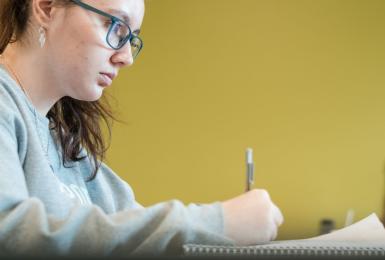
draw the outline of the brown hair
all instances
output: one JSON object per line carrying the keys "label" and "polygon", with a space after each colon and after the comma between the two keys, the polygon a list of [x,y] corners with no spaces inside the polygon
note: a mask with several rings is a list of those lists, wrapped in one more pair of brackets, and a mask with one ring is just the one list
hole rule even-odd
{"label": "brown hair", "polygon": [[[55,130],[62,149],[62,154],[63,164],[66,168],[66,162],[85,160],[86,156],[81,156],[82,146],[86,149],[94,164],[94,171],[89,175],[88,181],[93,180],[96,176],[97,172],[100,167],[101,163],[105,157],[105,153],[108,147],[103,138],[101,125],[102,121],[106,124],[110,142],[111,136],[111,123],[117,119],[113,116],[107,99],[103,96],[100,100],[91,102],[77,100],[67,96],[59,100],[48,112],[47,117],[50,121],[50,129]],[[4,51],[7,45],[20,40],[22,36],[26,31],[30,15],[30,4],[31,0],[0,0],[0,55]],[[66,5],[70,4],[70,1],[57,0],[55,4]]]}

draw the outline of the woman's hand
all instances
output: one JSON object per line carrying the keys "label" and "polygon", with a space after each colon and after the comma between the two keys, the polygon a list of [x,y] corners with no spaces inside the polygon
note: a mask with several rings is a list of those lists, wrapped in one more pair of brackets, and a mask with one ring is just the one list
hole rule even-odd
{"label": "woman's hand", "polygon": [[277,206],[272,202],[267,191],[262,189],[255,189],[241,195],[226,201],[222,202],[224,217],[224,223],[225,235],[234,240],[239,245],[248,245],[270,241],[275,239],[278,232],[278,228],[283,222],[283,217],[281,212]]}

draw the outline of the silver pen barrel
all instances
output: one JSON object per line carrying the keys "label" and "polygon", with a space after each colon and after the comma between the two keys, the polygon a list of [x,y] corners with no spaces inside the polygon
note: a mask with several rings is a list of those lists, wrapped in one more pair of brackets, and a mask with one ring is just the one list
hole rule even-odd
{"label": "silver pen barrel", "polygon": [[251,188],[254,182],[254,166],[252,156],[252,150],[253,149],[249,148],[247,149],[246,150],[246,191],[252,190],[251,189]]}
{"label": "silver pen barrel", "polygon": [[248,164],[248,190],[251,190],[252,186],[254,183],[254,164]]}

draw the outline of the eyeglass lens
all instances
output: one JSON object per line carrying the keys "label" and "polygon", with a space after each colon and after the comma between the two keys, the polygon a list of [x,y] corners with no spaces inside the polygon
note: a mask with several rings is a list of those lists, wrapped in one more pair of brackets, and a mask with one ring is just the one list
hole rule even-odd
{"label": "eyeglass lens", "polygon": [[[126,38],[130,33],[130,31],[128,27],[118,21],[114,21],[111,25],[111,27],[108,34],[108,40],[109,44],[113,46],[115,48],[120,48],[125,42]],[[131,50],[133,58],[135,58],[139,52],[141,47],[141,42],[137,37],[133,36],[132,36],[130,40]]]}

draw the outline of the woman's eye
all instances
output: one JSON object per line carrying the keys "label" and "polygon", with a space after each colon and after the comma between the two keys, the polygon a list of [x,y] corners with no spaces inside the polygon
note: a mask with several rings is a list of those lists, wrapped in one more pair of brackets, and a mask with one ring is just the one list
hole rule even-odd
{"label": "woman's eye", "polygon": [[111,20],[105,20],[104,25],[106,28],[109,28],[111,24]]}
{"label": "woman's eye", "polygon": [[119,32],[121,30],[122,26],[122,24],[118,22],[115,22],[113,25],[113,31],[115,32]]}

